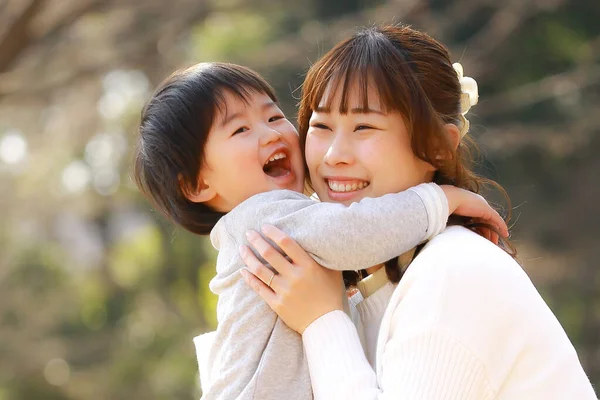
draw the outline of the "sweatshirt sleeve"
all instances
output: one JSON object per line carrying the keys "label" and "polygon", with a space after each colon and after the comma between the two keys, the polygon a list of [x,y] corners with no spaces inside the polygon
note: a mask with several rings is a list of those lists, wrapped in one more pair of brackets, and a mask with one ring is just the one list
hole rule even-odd
{"label": "sweatshirt sleeve", "polygon": [[399,193],[389,194],[376,198],[365,198],[348,206],[337,203],[314,202],[308,199],[291,204],[289,199],[287,207],[274,201],[270,206],[274,208],[287,208],[288,212],[274,212],[275,218],[261,221],[261,225],[269,222],[289,235],[320,264],[327,268],[339,270],[356,270],[382,263],[407,251],[424,241],[431,239],[445,228],[449,212],[447,199],[441,188],[434,183],[420,185]]}

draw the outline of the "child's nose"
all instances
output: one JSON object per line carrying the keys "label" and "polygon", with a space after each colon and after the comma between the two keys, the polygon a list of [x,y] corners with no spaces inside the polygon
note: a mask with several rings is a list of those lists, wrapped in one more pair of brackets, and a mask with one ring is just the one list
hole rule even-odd
{"label": "child's nose", "polygon": [[264,126],[262,129],[260,139],[260,144],[264,146],[277,141],[281,139],[281,133],[276,130],[275,130],[268,126]]}

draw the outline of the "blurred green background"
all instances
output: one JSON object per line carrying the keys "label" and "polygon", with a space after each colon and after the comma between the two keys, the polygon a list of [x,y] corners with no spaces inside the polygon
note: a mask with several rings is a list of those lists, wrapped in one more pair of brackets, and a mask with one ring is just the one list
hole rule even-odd
{"label": "blurred green background", "polygon": [[594,384],[600,386],[600,212],[600,0],[402,0],[380,1],[354,0],[168,0],[0,0],[0,355],[0,400],[193,399],[200,395],[192,337],[215,327],[215,299],[206,288],[214,272],[214,252],[206,240],[178,229],[162,220],[140,196],[130,178],[131,151],[141,106],[156,85],[174,69],[202,61],[230,61],[256,68],[276,87],[287,115],[294,118],[298,89],[308,65],[357,27],[379,22],[404,22],[431,34],[448,45],[453,55],[480,84],[480,103],[470,114],[472,131],[484,150],[480,170],[503,184],[513,199],[515,221],[513,233],[523,266],[563,324]]}

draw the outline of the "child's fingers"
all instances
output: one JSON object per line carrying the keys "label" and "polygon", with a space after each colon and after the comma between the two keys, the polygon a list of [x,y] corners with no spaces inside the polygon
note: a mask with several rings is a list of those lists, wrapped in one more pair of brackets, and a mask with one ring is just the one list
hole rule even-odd
{"label": "child's fingers", "polygon": [[507,237],[509,236],[508,227],[505,221],[502,217],[496,210],[492,210],[491,223],[492,225],[496,226],[503,237]]}
{"label": "child's fingers", "polygon": [[[293,266],[283,255],[268,242],[256,231],[247,231],[247,237],[249,242],[259,255],[279,273],[285,276],[288,276]],[[281,250],[285,252],[285,248]]]}
{"label": "child's fingers", "polygon": [[[502,217],[497,211],[486,205],[484,209],[480,209],[478,215],[472,215],[475,219],[483,223],[491,225],[495,227],[499,232],[501,236],[505,237],[509,236],[508,228],[505,221]],[[475,212],[470,214],[476,214]]]}
{"label": "child's fingers", "polygon": [[490,229],[488,229],[489,233],[489,240],[492,242],[496,245],[498,245],[499,237],[499,235],[494,231]]}
{"label": "child's fingers", "polygon": [[300,245],[284,232],[272,225],[263,225],[262,230],[263,234],[279,246],[282,250],[292,261],[297,266],[301,266],[305,267],[311,265],[316,264],[314,260]]}
{"label": "child's fingers", "polygon": [[[499,241],[499,235],[493,230],[489,228],[484,226],[479,226],[481,227],[476,228],[477,233],[481,235],[481,236],[497,245],[498,245]],[[482,222],[489,223],[489,221],[481,220],[479,221]]]}
{"label": "child's fingers", "polygon": [[275,292],[271,290],[268,286],[257,277],[247,270],[245,269],[241,269],[240,272],[244,280],[250,287],[253,290],[276,312],[277,296]]}
{"label": "child's fingers", "polygon": [[[274,291],[277,285],[277,279],[278,277],[275,272],[270,269],[263,264],[253,253],[248,247],[244,246],[240,246],[240,254],[250,273],[257,278],[269,288]],[[242,275],[243,277],[243,273],[241,270]]]}

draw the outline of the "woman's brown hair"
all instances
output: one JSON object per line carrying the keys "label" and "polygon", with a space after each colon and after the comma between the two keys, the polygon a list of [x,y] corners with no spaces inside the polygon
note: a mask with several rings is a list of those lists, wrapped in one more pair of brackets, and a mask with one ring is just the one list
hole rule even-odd
{"label": "woman's brown hair", "polygon": [[[331,110],[332,104],[321,104],[327,89],[332,94],[340,90],[339,113],[347,113],[351,86],[357,84],[362,109],[368,109],[368,88],[371,84],[377,91],[382,105],[386,111],[397,111],[402,114],[409,132],[413,151],[416,156],[434,166],[437,170],[432,181],[438,184],[449,184],[478,193],[486,186],[497,189],[506,202],[510,211],[510,200],[506,192],[498,183],[478,175],[472,170],[474,143],[468,136],[462,138],[456,149],[444,128],[445,124],[455,124],[461,129],[464,123],[461,113],[461,87],[447,48],[428,35],[406,26],[391,26],[365,28],[350,38],[341,42],[321,58],[309,69],[303,85],[298,117],[298,126],[302,148],[305,149],[306,137],[312,112],[320,106]],[[390,280],[397,283],[400,279],[401,272],[396,259],[386,262],[386,271]],[[461,225],[473,230],[484,227],[471,219],[452,217],[448,224]],[[356,284],[358,273],[345,273],[346,284]],[[500,246],[514,256],[515,252],[508,241],[501,241]],[[336,96],[332,95],[325,99],[325,103],[331,103]],[[494,230],[491,226],[485,227]]]}

